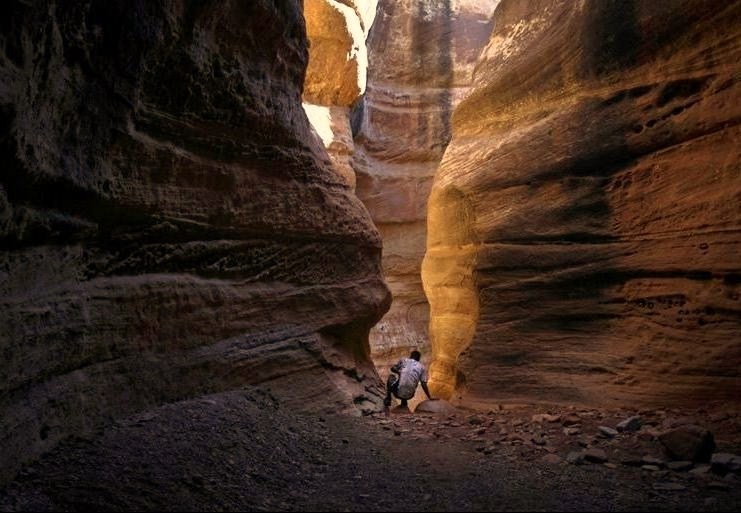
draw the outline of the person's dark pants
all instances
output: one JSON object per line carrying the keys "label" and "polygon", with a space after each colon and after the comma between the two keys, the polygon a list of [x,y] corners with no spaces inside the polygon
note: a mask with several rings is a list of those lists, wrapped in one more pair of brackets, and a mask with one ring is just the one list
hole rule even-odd
{"label": "person's dark pants", "polygon": [[393,373],[389,377],[387,383],[387,394],[384,400],[384,404],[386,407],[390,407],[392,394],[401,400],[401,407],[407,407],[407,399],[399,398],[398,393],[399,380],[399,376]]}

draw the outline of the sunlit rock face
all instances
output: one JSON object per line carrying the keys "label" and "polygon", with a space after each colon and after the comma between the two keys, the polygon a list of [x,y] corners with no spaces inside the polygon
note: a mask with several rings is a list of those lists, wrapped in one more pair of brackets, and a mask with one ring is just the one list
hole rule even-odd
{"label": "sunlit rock face", "polygon": [[354,148],[350,119],[351,108],[365,90],[368,60],[365,40],[375,14],[375,0],[304,0],[304,11],[309,41],[309,61],[303,92],[304,108],[316,133],[332,159],[332,168],[351,187],[355,187],[355,175],[351,164]]}
{"label": "sunlit rock face", "polygon": [[359,14],[352,7],[335,0],[305,0],[304,12],[310,44],[310,58],[304,88],[304,97],[306,101],[317,104],[350,106],[361,93],[364,86],[367,63],[367,53],[365,47],[365,36]]}
{"label": "sunlit rock face", "polygon": [[14,2],[3,8],[0,71],[0,151],[4,168],[0,178],[0,346],[3,356],[0,362],[0,480],[65,436],[87,430],[102,421],[158,403],[252,383],[269,383],[276,394],[283,390],[306,409],[367,407],[379,383],[369,358],[367,331],[388,309],[389,295],[380,273],[381,240],[362,204],[329,166],[326,151],[315,141],[300,102],[307,59],[307,44],[300,0],[251,0],[247,2]]}
{"label": "sunlit rock face", "polygon": [[666,405],[741,400],[741,172],[741,129],[741,2],[566,1],[503,0],[494,15],[495,29],[475,72],[475,90],[454,112],[454,135],[436,176],[429,204],[428,245],[422,275],[431,306],[431,336],[436,361],[432,369],[433,390],[474,403],[513,399],[608,404],[615,401]]}
{"label": "sunlit rock face", "polygon": [[492,27],[490,18],[498,1],[452,0],[381,0],[368,40],[369,69],[366,93],[352,120],[356,131],[353,165],[357,179],[357,194],[366,205],[382,235],[384,248],[383,269],[394,297],[392,309],[371,332],[371,347],[374,361],[384,377],[390,366],[413,349],[421,349],[425,363],[430,357],[428,332],[429,308],[421,283],[420,268],[425,249],[427,200],[434,175],[451,134],[451,111],[470,90],[473,69],[480,51],[488,42]]}

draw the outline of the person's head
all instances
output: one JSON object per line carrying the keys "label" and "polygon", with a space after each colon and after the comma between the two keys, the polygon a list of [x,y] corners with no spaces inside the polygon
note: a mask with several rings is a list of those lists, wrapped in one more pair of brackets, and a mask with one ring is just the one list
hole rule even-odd
{"label": "person's head", "polygon": [[419,351],[415,350],[410,353],[410,358],[417,361],[420,361],[421,357],[421,353]]}

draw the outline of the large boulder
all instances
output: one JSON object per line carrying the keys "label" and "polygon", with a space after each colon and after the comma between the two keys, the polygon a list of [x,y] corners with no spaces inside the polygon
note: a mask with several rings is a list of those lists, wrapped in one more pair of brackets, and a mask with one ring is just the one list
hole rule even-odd
{"label": "large boulder", "polygon": [[711,432],[704,428],[694,425],[685,425],[663,433],[659,436],[659,440],[666,450],[667,454],[675,460],[681,461],[704,462],[709,462],[715,447],[714,438]]}

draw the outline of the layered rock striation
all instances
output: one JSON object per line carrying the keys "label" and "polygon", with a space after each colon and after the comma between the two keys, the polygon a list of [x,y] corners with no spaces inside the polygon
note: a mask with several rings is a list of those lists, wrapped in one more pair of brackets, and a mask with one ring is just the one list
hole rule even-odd
{"label": "layered rock striation", "polygon": [[265,383],[277,393],[286,390],[304,408],[370,407],[378,379],[369,358],[367,332],[388,308],[389,295],[380,273],[381,241],[365,210],[346,183],[330,168],[328,155],[314,140],[300,101],[307,60],[307,43],[300,1],[171,2],[13,2],[3,6],[0,66],[0,147],[3,169],[0,179],[0,415],[0,480],[68,434],[84,432],[111,418],[160,403],[251,383]]}
{"label": "layered rock striation", "polygon": [[382,236],[384,244],[383,270],[394,297],[391,310],[371,332],[371,347],[374,360],[382,377],[386,375],[390,366],[412,349],[421,348],[425,362],[429,357],[429,309],[420,278],[421,263],[425,250],[427,201],[434,175],[451,135],[451,116],[453,109],[469,91],[476,59],[490,37],[492,25],[490,17],[498,1],[486,0],[423,0],[380,0],[376,17],[367,42],[369,65],[366,93],[354,112],[355,146],[352,164],[357,178],[357,194],[367,207]]}
{"label": "layered rock striation", "polygon": [[477,66],[474,91],[454,112],[452,139],[436,176],[429,202],[427,251],[422,276],[431,307],[431,334],[434,353],[433,385],[439,392],[473,403],[519,399],[601,404],[619,401],[640,404],[696,404],[714,400],[738,402],[741,397],[741,132],[741,2],[560,1],[504,0],[495,12],[495,31]]}

